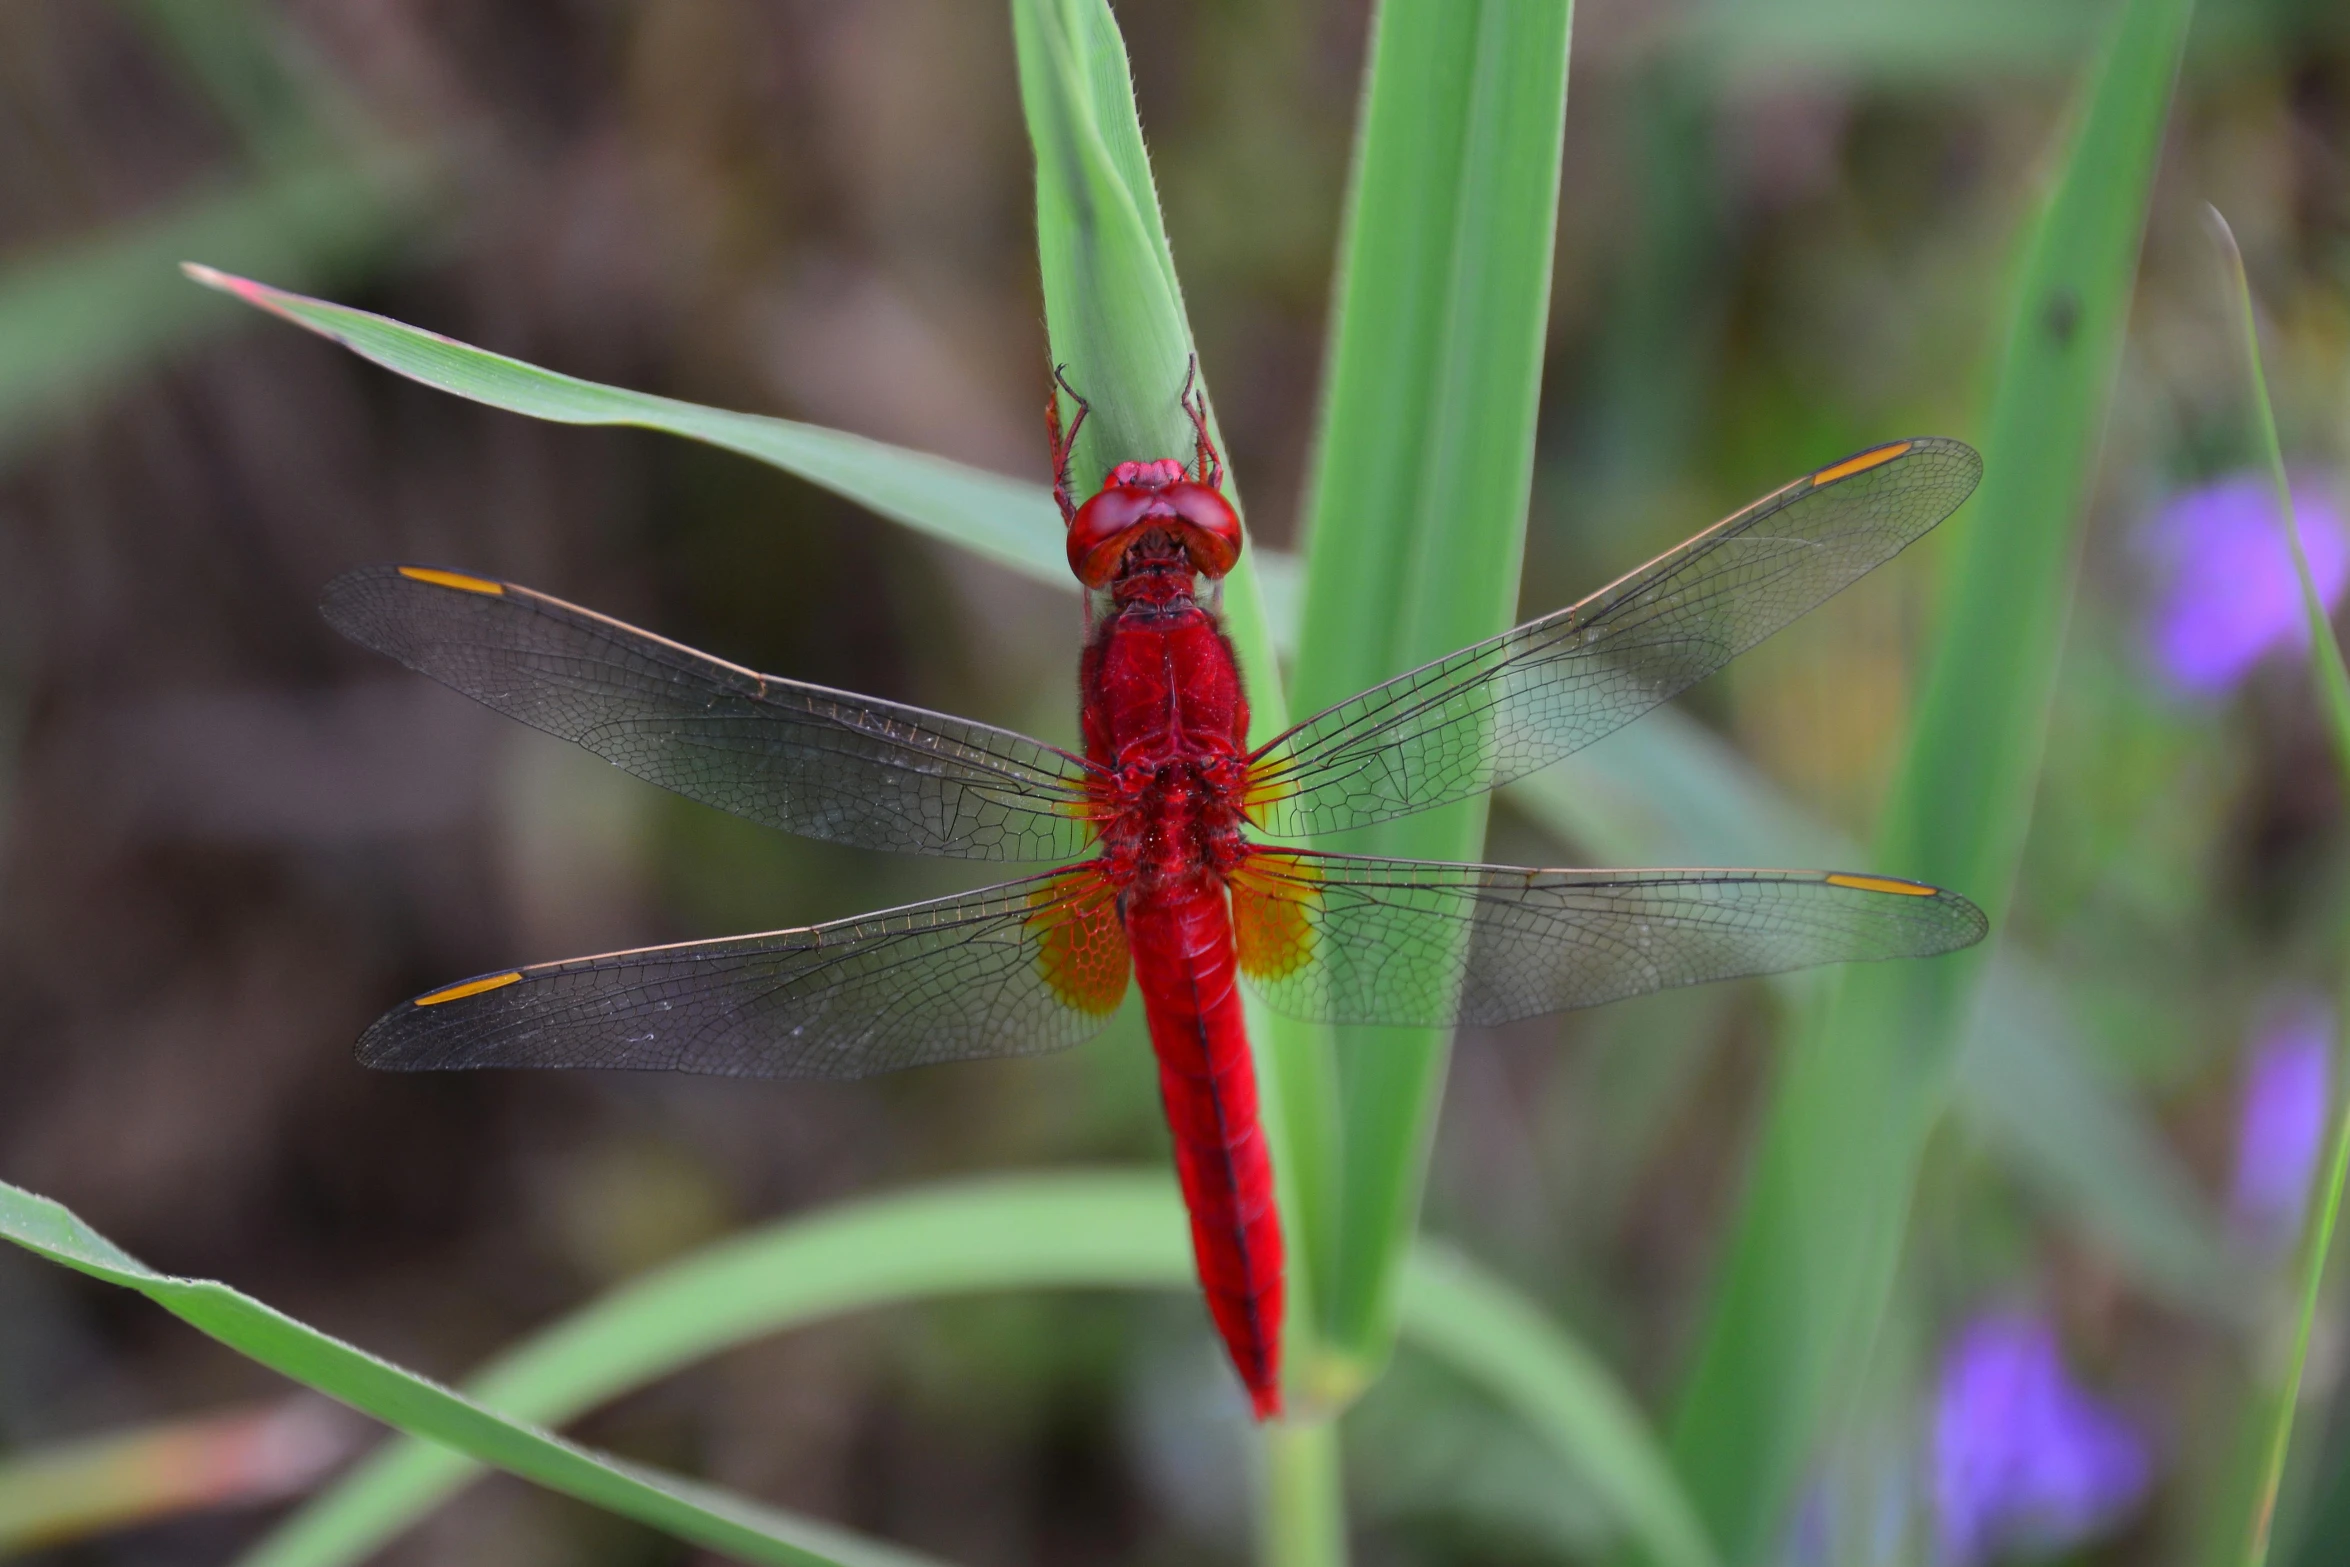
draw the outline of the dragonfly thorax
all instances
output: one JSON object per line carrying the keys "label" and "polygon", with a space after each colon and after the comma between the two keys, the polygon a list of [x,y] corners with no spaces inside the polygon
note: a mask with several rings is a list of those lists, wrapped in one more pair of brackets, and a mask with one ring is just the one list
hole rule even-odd
{"label": "dragonfly thorax", "polygon": [[1107,870],[1115,884],[1159,888],[1196,881],[1204,872],[1226,872],[1245,856],[1241,813],[1231,785],[1239,770],[1220,758],[1135,764],[1120,771],[1115,785],[1119,803],[1102,836]]}

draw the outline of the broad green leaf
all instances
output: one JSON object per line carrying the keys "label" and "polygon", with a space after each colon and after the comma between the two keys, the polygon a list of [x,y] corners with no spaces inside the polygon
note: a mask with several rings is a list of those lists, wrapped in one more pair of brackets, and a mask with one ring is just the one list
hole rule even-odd
{"label": "broad green leaf", "polygon": [[167,1276],[147,1267],[90,1228],[61,1205],[0,1182],[0,1237],[84,1274],[139,1292],[200,1330],[252,1359],[413,1435],[428,1437],[528,1479],[742,1560],[791,1567],[919,1567],[926,1559],[568,1443],[316,1331],[219,1282]]}
{"label": "broad green leaf", "polygon": [[342,157],[318,157],[185,198],[165,210],[93,234],[9,256],[0,271],[0,462],[161,359],[232,325],[237,313],[186,289],[172,269],[178,258],[195,251],[311,283],[349,277],[392,246],[422,206],[423,187],[416,170],[404,164],[364,165]]}
{"label": "broad green leaf", "polygon": [[[2119,356],[2155,161],[2191,6],[2189,0],[2129,0],[2091,73],[2058,178],[2023,251],[1987,427],[1985,484],[1946,542],[1946,597],[1911,730],[1870,868],[1958,888],[2002,921],[2027,827],[2057,657],[2077,560],[2079,525]],[[1731,1561],[1758,1560],[1770,1550],[1822,1431],[1849,1395],[1891,1287],[1919,1160],[1944,1096],[1988,949],[1919,964],[1856,966],[1840,975],[1823,1021],[1797,1038],[1775,1086],[1754,1173],[1675,1429],[1677,1455],[1720,1548]]]}
{"label": "broad green leaf", "polygon": [[[1194,1288],[1184,1217],[1172,1184],[1164,1175],[1098,1172],[975,1181],[869,1199],[743,1234],[633,1282],[509,1350],[469,1385],[468,1395],[517,1419],[557,1423],[735,1345],[859,1308],[982,1291],[1043,1287]],[[1696,1528],[1654,1436],[1606,1369],[1523,1300],[1461,1259],[1436,1251],[1414,1261],[1406,1289],[1405,1332],[1416,1345],[1449,1362],[1541,1437],[1557,1458],[1587,1479],[1614,1517],[1660,1559],[1699,1565],[1709,1558],[1683,1550]],[[331,1567],[363,1558],[481,1472],[467,1457],[423,1441],[401,1441],[369,1461],[266,1539],[239,1567]],[[1320,1453],[1291,1451],[1298,1462],[1319,1463]]]}
{"label": "broad green leaf", "polygon": [[[2307,1224],[2298,1259],[2298,1307],[2289,1354],[2276,1374],[2258,1379],[2254,1394],[2260,1451],[2240,1533],[2245,1567],[2259,1567],[2268,1557],[2276,1507],[2301,1396],[2312,1332],[2350,1167],[2350,1104],[2336,1088],[2334,1142],[2320,1202]],[[2207,209],[2227,266],[2233,309],[2242,335],[2257,436],[2277,501],[2278,519],[2293,561],[2308,635],[2310,672],[2345,781],[2350,784],[2350,679],[2333,626],[2310,571],[2262,365],[2256,308],[2239,247],[2218,209]]]}
{"label": "broad green leaf", "polygon": [[[1329,368],[1307,506],[1308,572],[1291,698],[1306,713],[1506,628],[1513,621],[1532,467],[1559,185],[1571,9],[1566,0],[1392,0],[1378,9],[1333,304]],[[1330,1396],[1343,1397],[1384,1363],[1395,1324],[1397,1279],[1414,1228],[1450,1041],[1447,1031],[1383,1029],[1344,1052],[1337,1243],[1311,1252],[1332,1363]],[[1450,860],[1478,859],[1487,808],[1482,798],[1392,823],[1339,845],[1376,853]]]}

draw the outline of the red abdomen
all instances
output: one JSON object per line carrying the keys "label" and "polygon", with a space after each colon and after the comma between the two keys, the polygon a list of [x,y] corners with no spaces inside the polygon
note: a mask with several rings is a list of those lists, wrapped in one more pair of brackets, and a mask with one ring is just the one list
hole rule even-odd
{"label": "red abdomen", "polygon": [[1234,947],[1224,890],[1211,876],[1188,895],[1130,897],[1124,918],[1154,1050],[1201,1282],[1214,1320],[1261,1420],[1278,1413],[1283,1248],[1249,1045],[1236,981]]}
{"label": "red abdomen", "polygon": [[1215,1323],[1261,1419],[1278,1413],[1283,1249],[1246,1028],[1236,981],[1236,955],[1223,870],[1240,861],[1242,816],[1230,792],[1241,778],[1248,714],[1229,644],[1208,612],[1179,595],[1146,604],[1124,600],[1101,624],[1084,660],[1083,723],[1089,757],[1103,768],[1112,809],[1102,827],[1104,872],[1114,884],[1150,1031],[1203,1288]]}

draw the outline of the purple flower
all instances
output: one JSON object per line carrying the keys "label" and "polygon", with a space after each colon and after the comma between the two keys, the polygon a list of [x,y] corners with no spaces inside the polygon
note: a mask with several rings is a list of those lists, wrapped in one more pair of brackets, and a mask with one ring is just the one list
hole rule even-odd
{"label": "purple flower", "polygon": [[2299,1236],[2316,1167],[2324,1148],[2331,1107],[2333,1014],[2324,999],[2306,995],[2275,1011],[2254,1039],[2243,1091],[2230,1209],[2240,1234],[2262,1249],[2282,1249]]}
{"label": "purple flower", "polygon": [[[2171,685],[2190,696],[2214,696],[2233,688],[2267,654],[2280,646],[2307,647],[2307,632],[2298,582],[2269,477],[2246,471],[2174,495],[2148,526],[2141,540],[2161,583],[2149,633],[2156,666]],[[2327,487],[2305,478],[2293,485],[2294,506],[2311,572],[2322,602],[2331,612],[2350,577],[2350,537],[2337,502]]]}
{"label": "purple flower", "polygon": [[2020,1312],[1979,1317],[1956,1338],[1944,1357],[1933,1432],[1932,1473],[1939,1563],[1944,1567],[1974,1567],[2015,1551],[2056,1552],[2103,1532],[2129,1515],[2147,1494],[2153,1472],[2149,1446],[2131,1422],[2072,1382],[2050,1326]]}

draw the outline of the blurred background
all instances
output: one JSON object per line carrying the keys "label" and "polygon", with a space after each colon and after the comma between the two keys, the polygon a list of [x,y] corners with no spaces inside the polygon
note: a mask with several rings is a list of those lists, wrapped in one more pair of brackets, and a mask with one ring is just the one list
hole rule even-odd
{"label": "blurred background", "polygon": [[[383,1007],[452,978],[521,961],[826,919],[975,884],[985,872],[786,839],[670,797],[341,642],[314,612],[322,583],[361,562],[420,560],[515,578],[745,664],[1072,740],[1078,606],[750,462],[651,434],[544,426],[419,389],[181,280],[187,258],[330,296],[580,376],[848,429],[1042,481],[1043,330],[1007,16],[964,0],[239,0],[14,0],[0,32],[0,1177],[57,1198],[158,1268],[225,1279],[308,1322],[444,1379],[634,1273],[740,1226],[950,1174],[1166,1157],[1136,1020],[1070,1056],[847,1085],[363,1073],[349,1044]],[[1789,1561],[2188,1561],[2229,1466],[2248,1369],[2276,1353],[2273,1308],[2322,1137],[2349,907],[2343,805],[2295,643],[2292,583],[2262,498],[2202,203],[2219,202],[2247,250],[2313,568],[2330,596],[2350,577],[2350,13],[2320,0],[2237,0],[2200,15],[2162,167],[2004,984],[1928,1167],[1893,1331],[1916,1340],[1789,1534]],[[1583,1],[1579,9],[1526,613],[1562,605],[1794,474],[1903,433],[1974,434],[2016,233],[2106,6],[2074,0]],[[735,1353],[592,1416],[582,1438],[969,1563],[1236,1562],[1247,1554],[1246,1419],[1195,1300],[1067,1295],[870,1313]],[[1720,986],[1460,1040],[1428,1222],[1525,1286],[1603,1353],[1654,1409],[1670,1405],[1741,1174],[1781,1002],[1763,985]],[[1292,547],[1368,5],[1362,0],[1118,0],[1176,255],[1258,540]],[[0,1444],[18,1454],[145,1426],[224,1460],[189,1496],[231,1503],[51,1546],[53,1563],[224,1563],[295,1494],[375,1437],[137,1299],[13,1252],[0,1257]],[[1865,837],[1900,731],[1935,559],[1916,550],[1655,719],[1802,848]],[[1409,1354],[1349,1430],[1360,1559],[1396,1564],[1599,1560],[1605,1522],[1499,1413]],[[387,1562],[645,1563],[697,1558],[641,1528],[503,1478],[479,1485],[385,1555]],[[2315,1564],[2350,1552],[2350,1427],[2323,1441],[2346,1340],[2324,1314],[2280,1555]],[[1604,863],[1624,840],[1512,796],[1495,813],[1493,858]]]}

